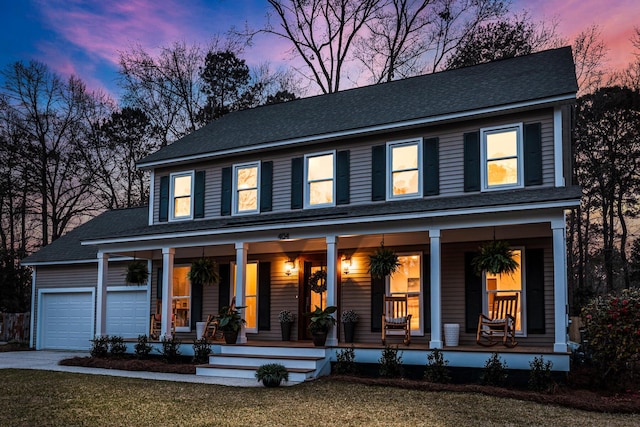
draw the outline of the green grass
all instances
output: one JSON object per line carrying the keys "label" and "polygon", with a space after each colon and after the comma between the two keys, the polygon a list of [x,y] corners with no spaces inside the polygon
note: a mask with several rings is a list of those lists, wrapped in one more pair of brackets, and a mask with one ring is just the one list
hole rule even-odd
{"label": "green grass", "polygon": [[143,380],[116,377],[30,370],[0,370],[0,426],[275,426],[279,425],[350,426],[461,426],[522,425],[581,426],[631,426],[640,424],[640,416],[596,413],[469,393],[429,392],[321,380],[292,387],[268,388],[238,388],[212,385]]}

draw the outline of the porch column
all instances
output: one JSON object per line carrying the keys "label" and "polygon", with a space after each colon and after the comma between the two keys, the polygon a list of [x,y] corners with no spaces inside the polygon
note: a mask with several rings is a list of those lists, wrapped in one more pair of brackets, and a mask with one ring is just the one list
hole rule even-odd
{"label": "porch column", "polygon": [[[326,306],[337,306],[337,291],[336,287],[337,281],[337,250],[338,236],[326,236],[327,248],[327,278],[326,282],[327,288]],[[338,343],[337,335],[338,327],[337,325],[331,328],[327,336],[326,345],[329,346],[336,346]]]}
{"label": "porch column", "polygon": [[107,288],[108,262],[109,254],[99,251],[97,255],[98,262],[96,308],[96,321],[95,336],[102,336],[106,334],[106,310]]}
{"label": "porch column", "polygon": [[566,234],[564,213],[561,220],[552,220],[551,225],[553,236],[554,285],[554,317],[555,329],[554,352],[567,352],[567,331],[568,323],[567,300],[567,284],[566,261]]}
{"label": "porch column", "polygon": [[174,264],[175,248],[166,248],[162,248],[163,261],[162,278],[162,301],[161,324],[161,337],[171,337],[172,333],[171,324],[173,316],[173,303],[172,299],[173,293],[173,274]]}
{"label": "porch column", "polygon": [[441,262],[440,229],[429,230],[430,244],[430,297],[431,319],[431,339],[429,345],[431,349],[441,349],[443,346],[442,338],[441,311]]}
{"label": "porch column", "polygon": [[[246,285],[246,271],[247,259],[248,243],[238,242],[235,244],[236,256],[236,288],[235,292],[236,298],[236,306],[246,306],[246,291],[245,293]],[[238,336],[237,343],[243,344],[247,342],[245,325],[243,325]],[[243,319],[246,317],[246,312],[243,310],[241,315]]]}

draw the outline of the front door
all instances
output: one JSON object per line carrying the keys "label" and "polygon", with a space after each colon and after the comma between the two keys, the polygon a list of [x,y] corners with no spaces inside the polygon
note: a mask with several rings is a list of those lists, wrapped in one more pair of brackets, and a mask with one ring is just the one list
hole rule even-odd
{"label": "front door", "polygon": [[326,276],[318,272],[322,271],[326,272],[326,257],[322,255],[316,256],[307,256],[299,261],[303,267],[299,271],[299,313],[301,313],[298,319],[299,340],[307,340],[312,338],[308,329],[310,318],[305,315],[317,307],[326,308]]}

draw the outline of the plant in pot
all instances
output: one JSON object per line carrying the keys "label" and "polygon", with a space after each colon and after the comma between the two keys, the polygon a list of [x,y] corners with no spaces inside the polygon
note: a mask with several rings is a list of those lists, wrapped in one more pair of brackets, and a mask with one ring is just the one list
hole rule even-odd
{"label": "plant in pot", "polygon": [[292,326],[295,321],[295,315],[288,310],[281,310],[278,317],[281,327],[282,341],[290,341],[291,337],[291,332]]}
{"label": "plant in pot", "polygon": [[309,329],[313,337],[314,346],[324,346],[328,332],[331,326],[335,325],[336,319],[331,315],[337,311],[337,306],[330,306],[323,309],[317,306],[316,306],[315,310],[306,314],[310,319]]}
{"label": "plant in pot", "polygon": [[223,331],[226,344],[236,344],[238,334],[243,324],[247,322],[242,318],[239,310],[246,307],[237,307],[232,302],[232,306],[223,307],[220,311],[218,317],[218,328]]}
{"label": "plant in pot", "polygon": [[355,327],[357,323],[359,318],[357,313],[353,310],[346,310],[342,312],[341,320],[343,324],[345,338],[345,342],[349,343],[353,343],[354,339]]}
{"label": "plant in pot", "polygon": [[396,272],[401,265],[395,252],[389,249],[385,248],[383,244],[371,255],[369,257],[369,272],[373,278],[381,279],[391,275]]}
{"label": "plant in pot", "polygon": [[479,276],[484,271],[496,275],[506,273],[510,274],[515,272],[520,264],[513,258],[513,252],[510,248],[508,242],[497,240],[493,240],[482,245],[479,249],[479,253],[472,259],[472,265]]}
{"label": "plant in pot", "polygon": [[140,260],[134,260],[128,264],[127,267],[125,280],[127,284],[134,285],[142,285],[146,284],[149,276],[149,272],[147,262]]}
{"label": "plant in pot", "polygon": [[215,285],[219,283],[220,277],[216,270],[216,264],[214,259],[202,257],[192,262],[189,272],[187,273],[187,277],[193,285]]}
{"label": "plant in pot", "polygon": [[288,381],[289,377],[289,373],[284,365],[277,363],[271,363],[267,364],[261,365],[258,369],[255,374],[256,379],[260,382],[262,382],[265,387],[278,387],[283,380]]}

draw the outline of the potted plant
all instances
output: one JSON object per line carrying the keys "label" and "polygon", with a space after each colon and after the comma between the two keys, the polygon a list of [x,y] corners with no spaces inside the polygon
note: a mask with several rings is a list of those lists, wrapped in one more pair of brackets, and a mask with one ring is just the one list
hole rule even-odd
{"label": "potted plant", "polygon": [[146,284],[149,276],[149,270],[148,272],[147,262],[140,260],[132,260],[127,266],[127,268],[125,280],[127,284],[134,285],[142,285]]}
{"label": "potted plant", "polygon": [[239,310],[246,307],[237,307],[233,304],[230,306],[223,307],[220,311],[218,317],[218,328],[223,331],[226,344],[236,344],[238,334],[243,324],[247,322],[242,318]]}
{"label": "potted plant", "polygon": [[345,310],[342,314],[341,319],[344,328],[345,342],[349,343],[353,343],[354,339],[355,327],[357,323],[359,318],[357,313],[353,310]]}
{"label": "potted plant", "polygon": [[382,244],[380,247],[376,249],[375,253],[369,256],[369,272],[373,278],[380,279],[393,274],[401,265],[395,252],[384,247]]}
{"label": "potted plant", "polygon": [[281,327],[282,341],[290,341],[291,337],[291,329],[293,324],[295,320],[295,316],[288,310],[281,310],[278,317]]}
{"label": "potted plant", "polygon": [[278,387],[283,380],[288,382],[289,374],[287,370],[284,365],[277,363],[267,364],[261,365],[258,369],[255,374],[256,379],[260,382],[261,381],[265,387]]}
{"label": "potted plant", "polygon": [[187,273],[187,277],[193,285],[215,285],[219,283],[219,275],[216,270],[216,264],[214,259],[202,257],[192,262],[189,272]]}
{"label": "potted plant", "polygon": [[317,306],[316,306],[315,310],[306,314],[310,319],[309,329],[313,337],[314,346],[324,346],[326,341],[327,334],[331,326],[335,325],[336,319],[331,315],[337,311],[337,306],[330,306],[325,308],[324,310]]}
{"label": "potted plant", "polygon": [[479,253],[472,259],[472,264],[477,274],[481,275],[483,271],[496,275],[506,273],[514,273],[517,269],[519,265],[517,261],[513,258],[513,252],[510,248],[508,242],[497,240],[493,240],[482,245],[479,249]]}

